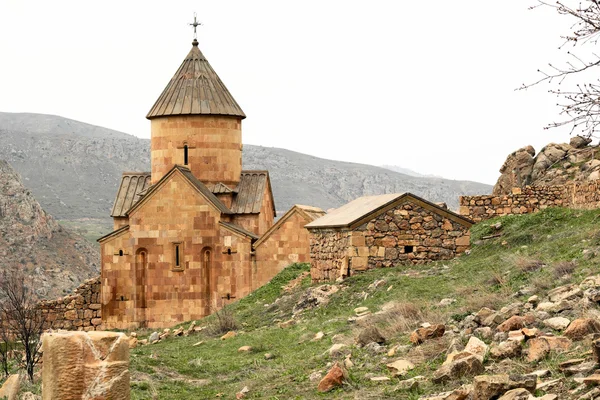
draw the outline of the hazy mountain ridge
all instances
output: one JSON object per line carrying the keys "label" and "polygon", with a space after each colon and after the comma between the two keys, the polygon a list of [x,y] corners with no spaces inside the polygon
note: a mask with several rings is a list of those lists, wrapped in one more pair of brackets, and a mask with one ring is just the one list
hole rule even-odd
{"label": "hazy mountain ridge", "polygon": [[36,293],[39,297],[52,298],[67,294],[83,280],[97,274],[99,270],[99,254],[95,247],[85,239],[60,226],[51,216],[46,213],[31,194],[30,190],[24,187],[19,176],[7,162],[0,160],[0,269],[3,271],[15,269],[25,270],[27,275],[33,277]]}
{"label": "hazy mountain ridge", "polygon": [[[148,139],[142,139],[120,132],[56,116],[37,114],[0,113],[0,159],[5,159],[21,174],[26,185],[49,213],[60,219],[102,218],[108,220],[122,171],[148,171],[150,167],[150,144]],[[474,182],[408,176],[375,166],[327,160],[283,149],[244,145],[243,169],[266,169],[270,172],[277,210],[283,213],[296,203],[318,206],[325,209],[339,206],[357,197],[364,195],[409,191],[432,201],[446,202],[451,208],[457,208],[458,196],[462,194],[483,194],[491,192],[491,186]]]}

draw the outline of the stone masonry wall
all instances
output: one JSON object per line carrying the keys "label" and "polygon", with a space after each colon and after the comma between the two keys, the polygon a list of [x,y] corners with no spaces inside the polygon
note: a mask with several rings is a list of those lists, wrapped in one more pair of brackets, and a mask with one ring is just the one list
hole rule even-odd
{"label": "stone masonry wall", "polygon": [[362,225],[352,232],[349,249],[351,273],[368,269],[394,266],[400,264],[423,264],[431,261],[452,259],[469,248],[470,240],[469,228],[437,213],[431,211],[412,202],[406,202],[393,209]]}
{"label": "stone masonry wall", "polygon": [[472,196],[463,196],[459,197],[460,209],[460,214],[478,222],[498,216],[533,213],[548,207],[565,207],[585,209],[591,209],[600,207],[600,181],[596,180],[589,182],[581,183],[581,182],[558,186],[527,186],[523,188],[512,188],[512,194],[496,196],[492,195]]}
{"label": "stone masonry wall", "polygon": [[100,299],[100,276],[87,280],[77,288],[75,289],[73,294],[55,300],[41,301],[39,306],[47,315],[48,328],[57,329],[86,331],[103,330]]}
{"label": "stone masonry wall", "polygon": [[347,275],[348,265],[348,258],[349,232],[330,229],[324,230],[314,230],[310,232],[310,244],[311,272],[312,282],[314,283],[334,280],[343,275]]}

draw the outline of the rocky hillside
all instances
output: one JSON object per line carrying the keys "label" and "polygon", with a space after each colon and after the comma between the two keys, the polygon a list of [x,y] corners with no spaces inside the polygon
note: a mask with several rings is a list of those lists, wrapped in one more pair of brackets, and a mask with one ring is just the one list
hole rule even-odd
{"label": "rocky hillside", "polygon": [[[104,218],[109,226],[108,218],[122,171],[149,171],[149,142],[127,134],[51,115],[0,113],[0,159],[6,159],[20,173],[28,187],[46,210],[59,219]],[[492,188],[488,185],[465,181],[454,181],[445,179],[413,177],[377,167],[322,159],[282,149],[245,145],[243,163],[245,169],[268,169],[271,174],[277,210],[284,212],[296,203],[318,206],[325,209],[339,206],[362,195],[409,191],[433,201],[446,203],[452,208],[457,208],[457,197],[462,194],[488,194]]]}
{"label": "rocky hillside", "polygon": [[147,399],[211,398],[264,399],[270,398],[303,399],[555,400],[600,399],[600,277],[597,265],[600,252],[599,210],[548,209],[535,214],[505,217],[475,225],[472,230],[473,245],[470,253],[453,260],[421,266],[401,266],[362,272],[340,282],[311,285],[307,265],[291,265],[269,283],[223,311],[199,321],[185,323],[175,329],[156,332],[140,330],[132,341],[132,398]]}
{"label": "rocky hillside", "polygon": [[591,140],[578,136],[571,138],[570,143],[557,144],[552,143],[542,148],[538,154],[532,146],[526,146],[510,154],[500,170],[501,175],[493,189],[493,194],[498,195],[510,193],[513,187],[522,187],[528,185],[538,186],[547,185],[562,185],[568,182],[594,180],[600,179],[600,152],[598,146],[590,146]]}
{"label": "rocky hillside", "polygon": [[44,211],[28,189],[24,187],[20,178],[7,162],[0,160],[0,270],[24,269],[33,277],[37,294],[42,298],[53,298],[69,292],[83,280],[97,274],[99,270],[99,255],[95,247],[83,238],[63,228],[49,215]]}

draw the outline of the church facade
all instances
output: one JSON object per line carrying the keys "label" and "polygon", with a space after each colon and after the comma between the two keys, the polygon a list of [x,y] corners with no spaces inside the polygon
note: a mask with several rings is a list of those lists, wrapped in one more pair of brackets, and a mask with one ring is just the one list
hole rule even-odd
{"label": "church facade", "polygon": [[[242,171],[242,121],[246,116],[198,48],[198,43],[195,39],[191,50],[148,114],[151,124],[151,172],[127,172],[123,174],[111,215],[114,220],[114,231],[98,240],[101,246],[101,297],[103,326],[108,329],[148,328],[168,327],[183,321],[200,319],[230,302],[243,297],[268,281],[285,266],[282,262],[264,267],[256,259],[253,245],[272,228],[276,212],[268,171]],[[290,236],[296,238],[305,233],[304,220],[299,219]],[[300,258],[286,252],[296,252],[295,248],[288,248],[282,258],[294,261]],[[297,248],[308,249],[307,240]]]}

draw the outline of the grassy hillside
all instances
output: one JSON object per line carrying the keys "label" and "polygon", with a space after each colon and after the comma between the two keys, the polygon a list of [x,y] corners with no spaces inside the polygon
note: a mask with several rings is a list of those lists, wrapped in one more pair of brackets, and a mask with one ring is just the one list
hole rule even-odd
{"label": "grassy hillside", "polygon": [[[599,211],[580,211],[561,209],[549,209],[534,215],[505,217],[475,225],[472,231],[473,248],[470,254],[449,262],[440,262],[421,267],[400,267],[371,271],[352,277],[337,285],[341,290],[331,295],[328,305],[306,310],[295,316],[296,324],[282,329],[277,323],[291,319],[293,308],[310,287],[309,278],[305,278],[288,293],[281,288],[308,269],[307,265],[291,265],[268,284],[251,295],[229,306],[223,315],[231,315],[239,325],[235,338],[220,340],[216,315],[199,322],[206,330],[188,337],[171,337],[153,345],[137,347],[131,354],[133,399],[233,398],[245,386],[249,389],[244,399],[303,399],[334,398],[345,399],[418,398],[421,394],[440,392],[470,381],[466,379],[439,386],[425,380],[416,391],[398,389],[399,379],[393,377],[384,365],[400,357],[411,360],[416,366],[407,376],[430,375],[444,361],[451,334],[416,347],[409,346],[408,334],[422,322],[447,323],[447,332],[457,327],[462,319],[484,306],[496,309],[510,303],[525,302],[533,293],[541,297],[551,288],[598,273],[596,254],[600,249]],[[319,371],[323,376],[335,360],[344,360],[349,353],[354,366],[349,369],[348,385],[329,393],[320,395],[316,390],[319,379],[310,381],[310,375]],[[532,366],[523,360],[513,363],[486,361],[486,367],[492,371],[524,372],[542,368],[550,369],[555,376],[564,376],[557,368],[559,362],[577,354],[557,354]],[[383,349],[355,346],[355,340],[362,327],[376,325],[388,341]],[[356,307],[367,307],[374,314],[360,321],[348,322]],[[347,344],[338,354],[330,355],[326,352],[335,343]],[[445,307],[437,305],[444,298],[456,299],[455,303]],[[370,381],[372,376],[387,376],[392,380],[384,382]],[[389,358],[386,353],[396,345],[400,345],[395,356]],[[311,340],[319,330],[326,335],[320,340]],[[237,352],[241,346],[252,346],[251,352]],[[498,234],[502,235],[482,242],[481,238]],[[265,353],[270,353],[274,358],[266,360]],[[500,229],[490,226],[500,222]],[[459,340],[466,341],[461,335],[455,335]]]}

